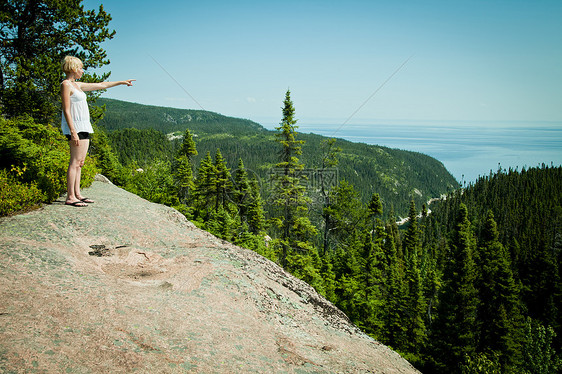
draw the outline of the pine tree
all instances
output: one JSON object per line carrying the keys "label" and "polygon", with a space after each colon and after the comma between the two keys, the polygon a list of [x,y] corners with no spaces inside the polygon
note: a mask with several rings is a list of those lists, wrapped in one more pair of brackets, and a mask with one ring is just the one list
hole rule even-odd
{"label": "pine tree", "polygon": [[420,263],[420,273],[422,281],[422,291],[426,309],[424,317],[425,319],[425,324],[428,330],[430,331],[433,320],[434,314],[436,311],[437,298],[441,282],[441,269],[438,265],[438,258],[436,255],[437,250],[431,250],[431,248],[424,247],[422,257]]}
{"label": "pine tree", "polygon": [[484,352],[496,352],[504,369],[514,366],[518,361],[516,355],[519,350],[518,334],[522,321],[519,309],[519,299],[518,290],[513,277],[510,258],[505,248],[498,240],[499,235],[493,213],[489,210],[482,235],[482,243],[479,247],[478,266],[480,273],[478,284],[480,302],[478,316],[478,324],[480,328],[479,339],[479,351]]}
{"label": "pine tree", "polygon": [[476,247],[476,241],[473,234],[471,224],[468,218],[468,211],[466,205],[460,203],[456,227],[450,245],[450,250],[443,278],[444,285],[441,291],[438,312],[434,327],[432,339],[433,359],[436,366],[440,372],[455,372],[466,357],[474,357],[476,350],[476,318],[478,301],[476,285],[476,271],[473,258]]}
{"label": "pine tree", "polygon": [[248,178],[248,174],[244,166],[242,159],[240,157],[237,169],[233,172],[234,184],[233,200],[238,208],[240,217],[243,222],[247,222],[247,218],[249,207],[250,202],[252,197],[252,189]]}
{"label": "pine tree", "polygon": [[223,239],[231,242],[234,241],[234,237],[237,227],[235,226],[237,222],[221,204],[218,209],[219,210],[212,209],[209,215],[208,219],[202,227],[211,233]]}
{"label": "pine tree", "polygon": [[214,208],[213,202],[213,198],[216,194],[215,171],[215,167],[209,151],[201,161],[199,166],[195,183],[193,202],[195,209],[194,215],[196,219],[199,218],[205,221],[208,219],[212,208]]}
{"label": "pine tree", "polygon": [[237,215],[235,222],[235,226],[239,228],[237,231],[237,235],[234,239],[234,244],[246,248],[251,249],[257,252],[259,251],[256,245],[256,237],[249,232],[248,225],[244,222],[240,221],[240,217]]}
{"label": "pine tree", "polygon": [[384,286],[385,280],[383,275],[384,271],[384,256],[379,241],[373,241],[371,233],[365,231],[363,236],[364,240],[362,251],[362,257],[361,261],[362,269],[360,276],[361,282],[361,296],[364,298],[359,306],[360,325],[365,331],[378,339],[382,336],[383,326],[383,321],[382,319],[384,302],[381,289]]}
{"label": "pine tree", "polygon": [[406,288],[404,283],[404,279],[402,259],[398,256],[398,252],[395,243],[395,236],[392,232],[390,224],[386,230],[387,234],[384,243],[384,251],[387,263],[387,271],[386,292],[384,296],[384,308],[383,319],[385,328],[383,332],[383,341],[388,345],[396,348],[406,346],[407,342],[404,318],[406,312],[405,308],[406,302],[405,303]]}
{"label": "pine tree", "polygon": [[260,187],[257,179],[254,177],[250,182],[250,197],[247,208],[247,222],[249,230],[251,233],[258,235],[258,234],[263,236],[263,232],[266,228],[265,214],[263,205],[264,205],[260,192]]}
{"label": "pine tree", "polygon": [[196,146],[190,131],[189,129],[186,129],[183,139],[182,144],[179,151],[179,156],[184,155],[189,159],[187,160],[191,163],[193,161],[193,157],[198,155],[198,150],[197,152]]}
{"label": "pine tree", "polygon": [[193,179],[193,172],[190,163],[188,159],[185,155],[181,155],[176,159],[174,164],[172,173],[177,186],[177,193],[180,200],[184,204],[188,202],[191,193],[195,187]]}
{"label": "pine tree", "polygon": [[322,266],[321,259],[315,247],[310,246],[305,248],[306,252],[302,251],[293,251],[287,255],[287,270],[292,274],[312,286],[320,293],[324,293],[324,289],[323,280],[322,281],[320,270]]}
{"label": "pine tree", "polygon": [[419,354],[424,342],[426,335],[424,319],[425,303],[423,296],[422,282],[420,270],[420,262],[419,258],[421,251],[421,245],[417,220],[417,215],[414,201],[411,201],[409,214],[408,227],[404,236],[403,246],[405,269],[405,284],[407,290],[404,309],[406,313],[403,321],[406,328],[407,346],[400,347],[404,351],[415,355]]}
{"label": "pine tree", "polygon": [[241,221],[250,233],[263,235],[262,231],[265,229],[265,215],[258,182],[255,176],[251,181],[248,177],[248,173],[241,158],[239,159],[238,168],[233,172],[234,188],[232,195],[232,199],[238,209],[238,215]]}
{"label": "pine tree", "polygon": [[301,146],[304,142],[295,138],[297,125],[294,116],[295,111],[290,96],[290,91],[288,90],[285,97],[283,111],[283,118],[276,134],[276,139],[281,145],[280,161],[276,164],[275,171],[272,176],[274,184],[273,197],[273,205],[281,211],[275,218],[274,223],[280,231],[281,252],[279,256],[280,265],[287,267],[287,258],[291,253],[305,254],[312,249],[311,239],[316,233],[316,228],[312,225],[308,216],[308,204],[311,200],[305,196],[305,187],[301,180],[300,171],[304,170],[304,165],[300,162],[297,156],[302,155]]}
{"label": "pine tree", "polygon": [[556,353],[555,344],[556,334],[552,327],[542,325],[540,322],[527,318],[525,322],[525,336],[523,350],[522,348],[523,358],[522,363],[519,369],[521,373],[530,374],[542,374],[559,373],[562,368],[562,360],[560,355]]}
{"label": "pine tree", "polygon": [[[3,0],[0,12],[0,104],[5,115],[14,116],[29,114],[35,118],[48,122],[61,112],[58,105],[61,78],[60,61],[68,54],[74,55],[82,60],[86,68],[98,68],[109,63],[106,52],[100,47],[103,42],[113,38],[115,31],[108,28],[111,16],[100,6],[98,11],[92,10],[85,10],[81,0],[51,1],[29,0]],[[87,81],[102,81],[108,77],[110,73],[100,76],[86,74],[81,80]]]}
{"label": "pine tree", "polygon": [[322,264],[320,270],[320,275],[323,282],[323,296],[327,298],[330,301],[335,304],[337,300],[336,297],[336,283],[335,274],[333,270],[332,259],[332,255],[324,256],[321,258]]}
{"label": "pine tree", "polygon": [[220,207],[224,209],[225,211],[230,212],[232,203],[233,189],[232,178],[229,170],[226,165],[226,162],[218,148],[216,150],[214,170],[215,172],[214,181],[215,186],[214,189],[215,194],[214,198],[215,206],[215,211],[218,212]]}
{"label": "pine tree", "polygon": [[184,136],[182,144],[176,156],[175,163],[173,169],[173,175],[178,186],[178,196],[180,197],[180,201],[185,204],[189,201],[190,195],[194,188],[195,187],[193,179],[193,157],[198,154],[197,150],[189,129],[187,129]]}
{"label": "pine tree", "polygon": [[367,218],[371,220],[372,224],[372,232],[374,236],[375,228],[377,224],[376,219],[382,215],[383,211],[382,203],[380,197],[378,193],[373,193],[371,197],[370,201],[367,207]]}
{"label": "pine tree", "polygon": [[404,255],[406,259],[415,253],[418,257],[421,252],[421,244],[419,236],[420,235],[418,227],[417,214],[415,204],[413,200],[411,200],[408,218],[408,226],[405,233],[403,243]]}

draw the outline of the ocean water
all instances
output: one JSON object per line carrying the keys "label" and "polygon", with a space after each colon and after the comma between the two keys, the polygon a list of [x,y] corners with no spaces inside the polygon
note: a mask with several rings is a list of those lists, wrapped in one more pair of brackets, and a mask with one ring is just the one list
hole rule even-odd
{"label": "ocean water", "polygon": [[441,161],[450,173],[461,183],[472,183],[480,176],[502,169],[515,168],[519,170],[544,164],[558,166],[562,165],[562,122],[517,122],[405,121],[374,121],[352,124],[307,124],[300,121],[298,131],[302,133],[312,133],[359,142],[424,153]]}

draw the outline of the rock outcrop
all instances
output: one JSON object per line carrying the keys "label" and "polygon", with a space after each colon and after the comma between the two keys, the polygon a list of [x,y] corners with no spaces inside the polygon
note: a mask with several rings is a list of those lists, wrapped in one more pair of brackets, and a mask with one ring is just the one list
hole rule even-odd
{"label": "rock outcrop", "polygon": [[196,228],[179,213],[171,208],[151,203],[110,184],[97,181],[83,192],[96,202],[84,208],[65,206],[62,200],[29,213],[1,219],[0,227],[0,372],[13,373],[254,373],[417,373],[415,369],[396,353],[367,336],[350,323],[345,315],[306,284],[292,276],[272,262],[248,250],[234,246]]}

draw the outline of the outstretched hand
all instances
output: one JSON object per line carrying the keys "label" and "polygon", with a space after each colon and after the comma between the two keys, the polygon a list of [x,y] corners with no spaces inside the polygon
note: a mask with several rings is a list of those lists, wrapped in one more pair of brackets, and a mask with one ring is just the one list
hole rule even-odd
{"label": "outstretched hand", "polygon": [[137,80],[135,79],[128,79],[130,80],[125,80],[124,83],[128,86],[132,86],[133,84],[132,82]]}

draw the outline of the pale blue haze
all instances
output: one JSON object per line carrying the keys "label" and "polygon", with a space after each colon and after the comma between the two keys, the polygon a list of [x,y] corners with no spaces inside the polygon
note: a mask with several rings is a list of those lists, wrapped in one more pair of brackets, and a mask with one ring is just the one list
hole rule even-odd
{"label": "pale blue haze", "polygon": [[[562,0],[430,0],[379,1],[375,0],[319,1],[303,0],[270,1],[262,0],[219,1],[86,0],[85,8],[94,8],[102,4],[113,17],[111,25],[117,32],[116,37],[103,45],[109,54],[113,79],[137,78],[135,88],[118,87],[109,91],[104,96],[145,104],[208,110],[231,116],[251,119],[269,128],[279,122],[285,91],[290,88],[301,130],[305,132],[316,130],[314,124],[327,124],[340,129],[337,136],[427,153],[441,160],[460,181],[462,173],[469,181],[497,166],[532,166],[540,162],[561,164],[560,144],[562,119]],[[369,100],[365,102],[410,55],[408,63]],[[356,131],[350,124],[371,125],[375,130]],[[364,103],[360,110],[347,122],[348,118]],[[463,135],[453,141],[451,134]],[[470,157],[460,152],[472,152]]]}

